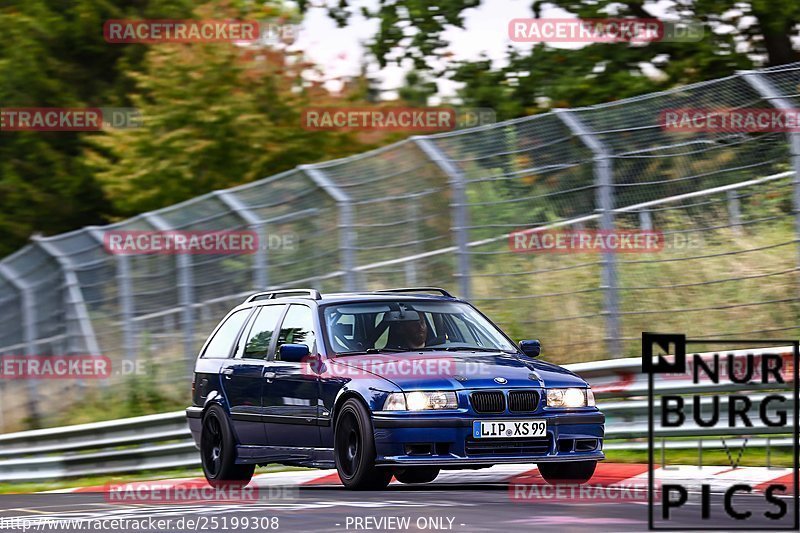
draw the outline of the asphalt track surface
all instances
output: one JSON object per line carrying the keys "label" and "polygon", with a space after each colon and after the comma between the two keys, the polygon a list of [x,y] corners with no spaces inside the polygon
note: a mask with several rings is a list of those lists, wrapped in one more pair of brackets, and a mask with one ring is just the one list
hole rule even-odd
{"label": "asphalt track surface", "polygon": [[[232,503],[134,504],[109,502],[108,496],[100,493],[49,494],[0,495],[0,531],[289,531],[293,532],[392,531],[454,531],[458,532],[519,531],[644,531],[648,530],[648,506],[646,501],[616,501],[558,502],[542,500],[513,500],[507,483],[468,484],[436,483],[416,486],[394,485],[381,492],[354,492],[332,485],[299,487],[293,498],[281,501]],[[726,518],[722,494],[711,494],[711,520],[701,522],[699,494],[691,493],[689,502],[671,517],[668,528],[706,529],[709,525],[731,530],[744,527],[748,530],[791,525],[792,499],[786,497],[790,516],[777,524],[763,517],[762,513],[776,508],[765,501],[763,494],[737,495],[734,500],[737,509],[753,511],[753,518],[746,522],[733,522]]]}

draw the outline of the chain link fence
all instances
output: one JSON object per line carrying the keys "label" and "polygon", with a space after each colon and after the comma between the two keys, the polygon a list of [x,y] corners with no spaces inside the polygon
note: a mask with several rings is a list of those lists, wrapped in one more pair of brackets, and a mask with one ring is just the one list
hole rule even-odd
{"label": "chain link fence", "polygon": [[[561,110],[467,130],[417,137],[350,158],[305,166],[243,186],[216,192],[107,227],[93,227],[51,237],[33,237],[31,244],[0,262],[0,355],[105,355],[116,368],[144,361],[146,384],[188,398],[190,367],[199,347],[219,319],[250,292],[272,288],[310,285],[323,291],[368,290],[394,286],[439,285],[473,301],[516,338],[541,338],[546,358],[562,363],[638,355],[641,331],[680,331],[692,337],[795,338],[798,332],[798,247],[800,203],[800,132],[674,131],[664,128],[663,112],[675,109],[790,109],[800,102],[800,64],[756,71],[589,108]],[[0,431],[50,423],[67,403],[116,387],[130,377],[115,373],[107,380],[0,380]],[[261,245],[253,255],[110,255],[103,246],[106,231],[239,230],[257,231]],[[535,229],[658,230],[666,246],[656,253],[518,253],[509,245],[510,232]],[[292,235],[295,246],[268,247],[269,237]]]}

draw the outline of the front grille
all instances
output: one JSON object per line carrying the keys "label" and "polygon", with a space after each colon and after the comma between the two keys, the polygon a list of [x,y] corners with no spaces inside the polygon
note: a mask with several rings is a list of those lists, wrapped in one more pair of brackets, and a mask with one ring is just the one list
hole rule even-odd
{"label": "front grille", "polygon": [[501,413],[505,411],[505,396],[502,391],[487,391],[483,392],[475,392],[470,395],[470,399],[473,409],[478,413]]}
{"label": "front grille", "polygon": [[465,452],[467,456],[521,455],[544,455],[548,453],[550,448],[550,437],[536,437],[538,438],[514,439],[467,439],[465,443]]}
{"label": "front grille", "polygon": [[530,412],[535,411],[538,407],[540,396],[537,391],[529,391],[511,391],[509,394],[509,409],[513,412]]}

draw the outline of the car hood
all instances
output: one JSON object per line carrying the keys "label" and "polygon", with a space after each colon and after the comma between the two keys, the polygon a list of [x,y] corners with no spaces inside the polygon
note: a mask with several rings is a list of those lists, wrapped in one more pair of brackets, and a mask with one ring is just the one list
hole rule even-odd
{"label": "car hood", "polygon": [[349,375],[354,378],[379,376],[392,382],[404,390],[441,390],[510,387],[567,387],[571,386],[586,387],[586,382],[574,373],[557,365],[519,355],[502,352],[473,352],[466,350],[460,351],[391,353],[341,356],[330,360],[332,369],[336,374]]}

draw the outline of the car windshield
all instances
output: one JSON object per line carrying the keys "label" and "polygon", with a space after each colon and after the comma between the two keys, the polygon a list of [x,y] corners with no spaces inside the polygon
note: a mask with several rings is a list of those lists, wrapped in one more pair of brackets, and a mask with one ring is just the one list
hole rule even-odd
{"label": "car windshield", "polygon": [[340,355],[385,352],[402,352],[426,350],[462,350],[518,352],[516,347],[489,321],[469,305],[458,302],[432,301],[398,301],[388,302],[335,304],[325,308],[324,313],[327,340],[333,351]]}

